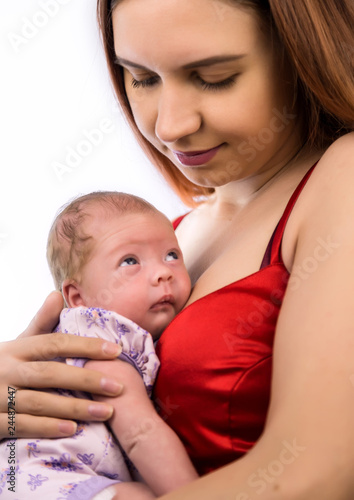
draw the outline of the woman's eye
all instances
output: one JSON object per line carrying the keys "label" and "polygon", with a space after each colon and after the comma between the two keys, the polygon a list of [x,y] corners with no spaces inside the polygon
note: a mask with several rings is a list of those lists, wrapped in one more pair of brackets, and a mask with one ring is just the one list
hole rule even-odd
{"label": "woman's eye", "polygon": [[133,88],[145,88],[154,86],[157,82],[158,81],[158,77],[157,76],[153,76],[142,80],[137,80],[134,78],[132,78],[131,84]]}
{"label": "woman's eye", "polygon": [[120,263],[120,267],[123,267],[130,266],[138,264],[137,260],[133,257],[127,257]]}
{"label": "woman's eye", "polygon": [[178,260],[178,254],[174,251],[172,251],[168,253],[166,257],[166,261],[169,261]]}
{"label": "woman's eye", "polygon": [[[194,76],[198,82],[201,86],[203,90],[221,90],[229,88],[235,83],[236,77],[238,75],[234,75],[223,80],[218,82],[208,82],[204,80],[198,75]],[[132,78],[131,84],[133,88],[137,89],[138,88],[147,88],[152,87],[158,83],[158,76],[152,76],[143,80],[139,80]]]}
{"label": "woman's eye", "polygon": [[227,89],[231,87],[235,84],[237,74],[227,78],[221,81],[217,82],[207,82],[204,80],[199,76],[195,77],[201,86],[203,90],[209,90],[214,91]]}

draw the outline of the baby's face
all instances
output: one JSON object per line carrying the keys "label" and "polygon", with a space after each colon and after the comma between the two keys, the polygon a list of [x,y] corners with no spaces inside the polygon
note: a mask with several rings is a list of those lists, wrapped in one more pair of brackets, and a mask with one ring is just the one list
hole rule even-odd
{"label": "baby's face", "polygon": [[81,286],[82,296],[87,307],[100,307],[114,311],[130,319],[149,332],[156,339],[178,312],[182,309],[190,294],[191,284],[174,231],[168,220],[158,214],[148,213],[142,214],[138,213],[121,216],[108,216],[90,222],[90,233],[94,235],[95,245],[90,258],[81,272]]}

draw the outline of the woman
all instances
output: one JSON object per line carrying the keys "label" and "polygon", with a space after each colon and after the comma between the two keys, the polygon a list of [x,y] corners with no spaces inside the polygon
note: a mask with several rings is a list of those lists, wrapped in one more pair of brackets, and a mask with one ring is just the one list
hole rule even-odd
{"label": "woman", "polygon": [[[352,222],[354,213],[352,190],[354,183],[354,121],[353,34],[354,8],[351,1],[290,1],[168,0],[123,0],[110,3],[99,0],[98,11],[107,58],[117,96],[141,144],[184,201],[196,208],[179,223],[177,233],[194,287],[187,306],[164,332],[157,346],[162,365],[154,394],[164,416],[183,440],[199,472],[207,475],[189,486],[165,497],[172,499],[218,498],[243,500],[257,498],[350,500],[354,494],[352,471],[354,459],[353,336],[352,279],[348,278],[354,271]],[[40,361],[60,355],[99,357],[100,344],[66,339],[53,336],[30,337],[51,330],[61,307],[60,297],[52,294],[23,339],[3,345],[3,394],[7,385],[20,388],[62,387],[100,393],[100,375]],[[27,389],[16,392],[16,435],[53,436],[74,432],[74,425],[56,418],[89,418],[89,403],[57,400]],[[1,436],[7,436],[6,407],[2,402]],[[107,407],[101,405],[91,418],[107,418]],[[114,382],[106,387],[106,395],[120,390]]]}

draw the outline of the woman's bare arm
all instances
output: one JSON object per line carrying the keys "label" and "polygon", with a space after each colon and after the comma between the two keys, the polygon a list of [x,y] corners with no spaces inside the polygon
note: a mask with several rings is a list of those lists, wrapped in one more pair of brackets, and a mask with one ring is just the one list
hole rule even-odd
{"label": "woman's bare arm", "polygon": [[[86,400],[54,395],[34,389],[57,388],[78,390],[110,396],[117,396],[122,390],[121,384],[113,378],[104,377],[98,372],[50,361],[57,357],[84,357],[94,359],[114,359],[120,352],[120,347],[112,343],[97,339],[82,338],[73,335],[47,334],[42,333],[50,330],[57,324],[59,315],[63,305],[61,295],[55,291],[48,298],[27,329],[17,340],[0,343],[0,438],[17,437],[61,437],[74,434],[77,424],[72,420],[105,420],[111,417],[113,409],[110,405]],[[13,397],[16,412],[13,426],[16,430],[9,429],[8,420],[9,401],[8,396],[12,389],[17,389]]]}

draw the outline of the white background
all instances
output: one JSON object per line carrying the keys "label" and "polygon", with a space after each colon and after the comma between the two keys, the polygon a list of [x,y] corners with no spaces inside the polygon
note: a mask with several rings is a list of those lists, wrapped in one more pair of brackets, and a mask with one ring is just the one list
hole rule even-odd
{"label": "white background", "polygon": [[[72,197],[95,190],[109,189],[130,192],[146,198],[171,218],[187,211],[146,159],[126,126],[113,97],[96,24],[96,0],[17,0],[0,3],[1,42],[0,47],[1,74],[0,85],[0,146],[1,170],[0,201],[0,340],[11,340],[21,333],[53,287],[45,256],[47,234],[58,209]],[[73,149],[83,152],[76,160],[77,166],[59,174],[54,165],[67,165],[68,152]],[[96,146],[89,146],[85,134],[99,128],[104,121],[106,128]]]}

